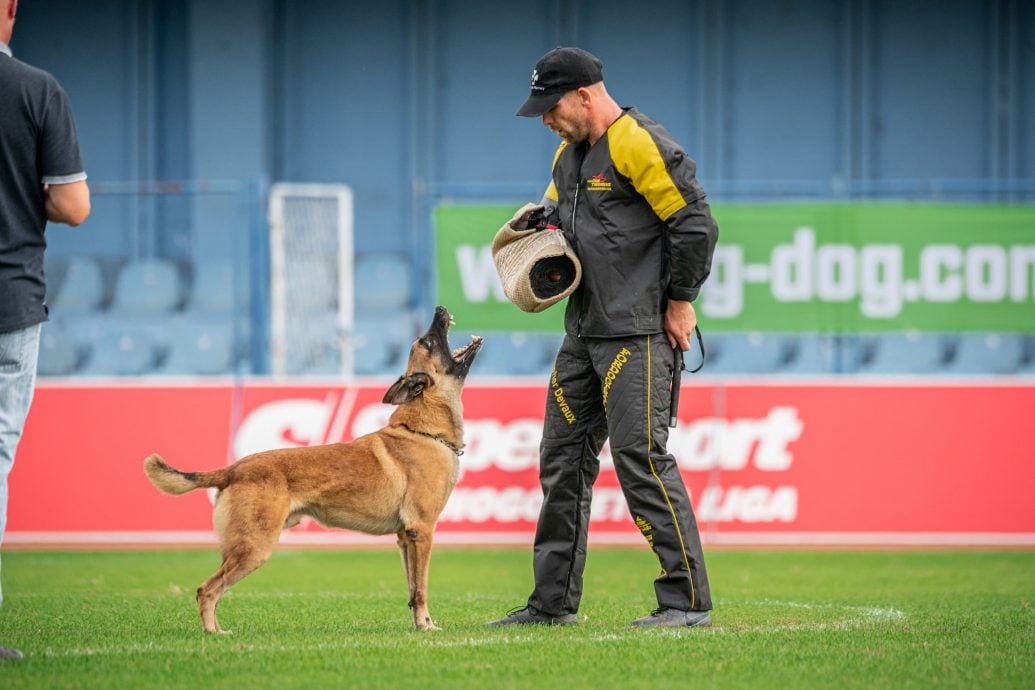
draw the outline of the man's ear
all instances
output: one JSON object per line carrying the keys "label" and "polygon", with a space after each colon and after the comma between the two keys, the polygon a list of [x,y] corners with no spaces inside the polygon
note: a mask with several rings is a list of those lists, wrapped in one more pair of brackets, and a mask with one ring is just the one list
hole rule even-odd
{"label": "man's ear", "polygon": [[382,403],[398,405],[406,403],[411,401],[421,394],[426,387],[430,387],[432,383],[431,377],[424,373],[415,373],[409,376],[402,376],[388,389],[383,398]]}

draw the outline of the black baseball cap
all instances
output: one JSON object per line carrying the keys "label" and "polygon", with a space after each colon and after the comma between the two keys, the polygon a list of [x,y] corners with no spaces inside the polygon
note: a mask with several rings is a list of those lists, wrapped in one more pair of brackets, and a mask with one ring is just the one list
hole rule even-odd
{"label": "black baseball cap", "polygon": [[517,112],[517,116],[539,117],[554,107],[563,95],[569,91],[603,81],[602,64],[599,59],[587,51],[574,47],[558,47],[548,52],[536,63],[531,80],[531,94]]}

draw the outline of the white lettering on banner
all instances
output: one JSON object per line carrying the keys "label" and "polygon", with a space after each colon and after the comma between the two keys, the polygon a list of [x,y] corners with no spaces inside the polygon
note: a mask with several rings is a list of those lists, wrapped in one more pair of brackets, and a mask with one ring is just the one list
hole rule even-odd
{"label": "white lettering on banner", "polygon": [[711,276],[701,292],[701,313],[714,318],[736,318],[743,312],[745,285],[768,284],[772,297],[779,302],[845,302],[858,299],[860,313],[869,318],[884,319],[900,316],[904,303],[924,301],[931,303],[957,302],[966,299],[976,303],[1027,302],[1035,299],[1035,245],[1000,245],[978,244],[965,247],[947,244],[931,244],[920,247],[915,278],[906,278],[902,246],[893,244],[818,244],[814,227],[800,227],[794,230],[791,242],[775,245],[767,260],[747,263],[742,246],[721,244],[714,253]]}
{"label": "white lettering on banner", "polygon": [[1035,246],[1030,247],[1013,247],[1010,253],[1011,263],[1011,270],[1010,299],[1015,302],[1023,302],[1027,300],[1029,292],[1035,296]]}
{"label": "white lettering on banner", "polygon": [[808,301],[814,296],[812,259],[815,248],[815,234],[813,228],[803,227],[795,231],[792,245],[779,245],[773,250],[771,262],[773,269],[771,280],[771,290],[774,297],[780,301],[791,302]]}
{"label": "white lettering on banner", "polygon": [[702,522],[724,522],[735,521],[751,523],[764,522],[793,522],[797,516],[797,488],[792,486],[770,487],[757,485],[748,487],[733,486],[729,487],[708,487],[702,493],[695,507],[698,520]]}
{"label": "white lettering on banner", "polygon": [[309,399],[284,399],[265,404],[255,409],[243,419],[234,440],[234,455],[238,459],[257,452],[277,448],[307,446],[322,442],[331,422],[334,406],[332,402]]}
{"label": "white lettering on banner", "polygon": [[[755,486],[706,487],[695,504],[696,516],[700,522],[737,522],[752,523],[775,522],[793,522],[797,517],[798,494],[795,486],[770,487],[756,484]],[[503,523],[536,523],[542,502],[542,493],[540,489],[483,486],[479,487],[459,487],[455,489],[440,518],[441,522],[464,522],[483,523],[491,520]],[[621,489],[608,487],[594,490],[590,518],[590,522],[621,522],[629,519],[629,511]]]}
{"label": "white lettering on banner", "polygon": [[375,403],[359,409],[354,420],[351,431],[351,437],[356,438],[376,431],[386,426],[393,411],[395,406],[387,404]]}
{"label": "white lettering on banner", "polygon": [[966,254],[966,289],[968,297],[975,302],[993,302],[1003,300],[1006,295],[1006,268],[1007,258],[1006,253],[1001,247],[993,245],[973,245]]}
{"label": "white lettering on banner", "polygon": [[524,489],[520,487],[508,487],[500,489],[496,487],[485,486],[477,488],[469,488],[459,487],[455,489],[439,519],[444,522],[471,522],[480,523],[492,520],[506,523],[517,522],[535,522],[542,502],[541,491]]}
{"label": "white lettering on banner", "polygon": [[954,245],[930,245],[925,250],[920,259],[920,286],[928,301],[935,302],[951,302],[961,299],[963,282],[958,274],[958,270],[962,264],[963,253],[960,248]]}
{"label": "white lettering on banner", "polygon": [[[752,463],[759,470],[770,472],[789,470],[794,458],[788,446],[800,437],[805,426],[794,406],[775,406],[763,418],[702,418],[671,430],[668,444],[681,470],[742,470]],[[271,448],[313,445],[341,440],[345,428],[339,425],[345,396],[329,391],[325,400],[287,399],[270,402],[253,410],[244,420],[234,441],[237,458]],[[472,472],[494,468],[511,474],[537,469],[542,425],[540,420],[521,418],[507,422],[487,418],[466,420],[466,452],[461,458],[461,470]],[[757,486],[708,486],[695,503],[699,520],[712,522],[791,522],[797,518],[797,488]],[[492,486],[457,486],[440,519],[447,522],[467,522],[536,523],[542,500],[541,488],[527,489],[498,482]],[[591,512],[591,521],[619,522],[628,519],[628,509],[621,489],[604,486],[594,491]],[[350,431],[352,439],[383,428],[395,407],[375,402],[357,410]],[[614,466],[606,445],[601,455],[601,467]]]}
{"label": "white lettering on banner", "polygon": [[822,246],[817,253],[817,262],[818,266],[817,285],[818,293],[826,296],[827,301],[849,301],[855,297],[857,280],[856,273],[856,255],[855,248],[849,245],[837,244]]}
{"label": "white lettering on banner", "polygon": [[456,249],[456,257],[464,298],[473,303],[483,303],[489,300],[490,295],[494,296],[497,302],[507,302],[506,295],[498,275],[491,251],[491,246],[459,245]]}
{"label": "white lettering on banner", "polygon": [[861,284],[867,286],[862,291],[860,310],[863,315],[872,318],[892,318],[901,312],[903,299],[914,302],[918,297],[913,283],[907,283],[900,292],[897,282],[903,271],[903,260],[901,248],[895,245],[880,245],[874,244],[863,247],[861,259]]}
{"label": "white lettering on banner", "polygon": [[[724,245],[720,243],[714,250],[711,276],[706,285],[705,292],[705,310],[708,315],[715,318],[733,318],[739,315],[743,308],[743,282],[758,282],[744,275],[744,265],[743,248],[738,245]],[[760,282],[766,282],[768,278],[768,270]]]}
{"label": "white lettering on banner", "polygon": [[[731,420],[705,418],[693,421],[670,431],[668,447],[682,470],[701,471],[715,468],[731,470],[743,469],[753,460],[756,468],[765,471],[783,471],[790,467],[794,457],[787,447],[800,437],[805,427],[795,407],[779,406],[771,409],[765,418],[758,419],[740,418]],[[505,424],[493,419],[467,419],[465,423],[466,449],[460,465],[464,471],[479,471],[494,467],[505,471],[518,472],[538,468],[542,424],[541,420],[519,419]],[[601,467],[614,467],[609,448],[606,444],[600,455]]]}
{"label": "white lettering on banner", "polygon": [[[440,518],[444,522],[471,522],[480,523],[490,520],[506,523],[537,521],[543,498],[541,489],[526,489],[519,487],[500,488],[484,486],[479,488],[459,487],[455,489]],[[619,488],[595,488],[592,499],[590,521],[619,522],[628,519],[629,514],[623,493]]]}
{"label": "white lettering on banner", "polygon": [[[796,408],[789,406],[775,406],[761,419],[741,418],[727,420],[720,418],[701,418],[670,430],[668,447],[682,470],[703,471],[712,469],[741,470],[751,464],[762,471],[785,471],[791,466],[794,458],[788,446],[801,437],[804,426]],[[327,438],[335,408],[333,396],[329,395],[327,400],[291,399],[275,401],[256,408],[243,421],[234,442],[235,455],[239,458],[261,450],[341,441],[343,438]],[[504,423],[491,418],[465,420],[465,452],[461,459],[461,471],[481,471],[494,468],[508,472],[520,472],[538,468],[542,423],[539,419],[521,418]],[[350,430],[350,438],[357,438],[384,427],[395,407],[375,402],[358,409]],[[614,467],[608,445],[600,453],[601,467]]]}
{"label": "white lettering on banner", "polygon": [[676,458],[681,470],[702,471],[711,469],[738,470],[745,468],[753,456],[755,468],[765,471],[784,471],[792,465],[793,457],[787,446],[800,437],[805,426],[794,407],[780,406],[771,409],[765,418],[724,420],[720,418],[703,418],[671,430],[667,448]]}
{"label": "white lettering on banner", "polygon": [[461,458],[461,468],[467,471],[480,471],[493,467],[512,472],[519,472],[539,467],[539,445],[542,435],[542,421],[526,418],[504,423],[494,419],[465,419],[465,453]]}

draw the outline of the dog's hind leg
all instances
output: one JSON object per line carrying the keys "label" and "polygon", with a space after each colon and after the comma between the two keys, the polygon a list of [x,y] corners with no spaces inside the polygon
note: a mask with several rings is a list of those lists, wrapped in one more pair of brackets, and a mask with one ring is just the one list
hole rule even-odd
{"label": "dog's hind leg", "polygon": [[283,506],[268,504],[246,504],[238,512],[228,503],[225,491],[217,510],[217,515],[221,508],[226,512],[216,522],[217,529],[220,533],[221,549],[223,560],[217,572],[197,589],[197,600],[204,630],[209,633],[224,633],[217,620],[216,609],[224,593],[231,587],[263,564],[270,557],[288,513],[287,501]]}
{"label": "dog's hind leg", "polygon": [[269,558],[277,541],[279,530],[267,535],[265,539],[255,539],[239,542],[225,549],[222,564],[215,574],[203,583],[197,590],[197,600],[204,630],[210,633],[223,633],[228,632],[220,627],[216,614],[216,609],[223,595],[231,587],[259,567]]}
{"label": "dog's hind leg", "polygon": [[414,624],[417,629],[424,629],[435,630],[439,629],[434,623],[430,616],[427,605],[428,570],[429,566],[434,525],[409,526],[404,532],[407,551],[404,557],[407,566],[408,580],[410,587],[410,606]]}

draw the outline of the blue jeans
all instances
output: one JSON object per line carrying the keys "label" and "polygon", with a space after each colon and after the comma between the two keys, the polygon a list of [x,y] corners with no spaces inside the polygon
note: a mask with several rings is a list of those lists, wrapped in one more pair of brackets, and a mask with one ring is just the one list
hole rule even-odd
{"label": "blue jeans", "polygon": [[[41,325],[37,324],[17,331],[0,333],[0,544],[2,544],[6,527],[8,496],[8,476],[13,466],[15,453],[33,396],[36,375]],[[0,603],[2,603],[2,588],[0,588]]]}

